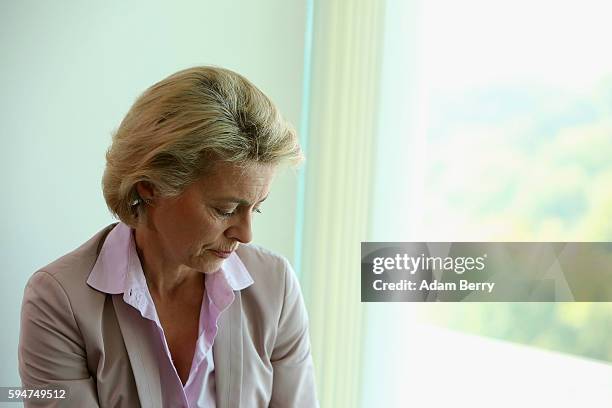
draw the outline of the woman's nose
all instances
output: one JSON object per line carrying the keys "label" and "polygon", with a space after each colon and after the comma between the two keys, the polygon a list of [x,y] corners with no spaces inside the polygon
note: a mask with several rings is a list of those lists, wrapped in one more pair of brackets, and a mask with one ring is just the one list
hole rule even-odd
{"label": "woman's nose", "polygon": [[252,214],[249,212],[237,218],[236,217],[236,221],[226,232],[226,237],[239,241],[241,243],[249,243],[252,239],[252,229],[251,225],[252,219]]}

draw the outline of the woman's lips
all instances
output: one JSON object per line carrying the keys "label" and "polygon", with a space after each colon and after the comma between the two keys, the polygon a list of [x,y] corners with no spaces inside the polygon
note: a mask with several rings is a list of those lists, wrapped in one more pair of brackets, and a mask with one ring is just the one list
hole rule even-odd
{"label": "woman's lips", "polygon": [[229,252],[221,251],[211,250],[216,256],[220,258],[224,258],[224,259],[229,257],[230,256],[232,252],[230,250]]}

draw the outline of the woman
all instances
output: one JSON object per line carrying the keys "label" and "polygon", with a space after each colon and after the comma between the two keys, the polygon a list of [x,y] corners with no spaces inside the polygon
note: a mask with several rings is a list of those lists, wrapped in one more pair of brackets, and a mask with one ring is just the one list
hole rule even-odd
{"label": "woman", "polygon": [[115,407],[317,407],[306,312],[297,280],[287,260],[251,243],[251,218],[267,196],[276,167],[283,162],[296,164],[303,158],[296,136],[269,99],[246,79],[230,70],[211,67],[197,67],[178,72],[151,87],[137,100],[120,125],[108,153],[102,188],[107,205],[120,222],[104,228],[82,246],[33,274],[28,283],[23,300],[19,352],[19,368],[24,388],[53,386],[66,390],[65,399],[32,400],[25,406]]}

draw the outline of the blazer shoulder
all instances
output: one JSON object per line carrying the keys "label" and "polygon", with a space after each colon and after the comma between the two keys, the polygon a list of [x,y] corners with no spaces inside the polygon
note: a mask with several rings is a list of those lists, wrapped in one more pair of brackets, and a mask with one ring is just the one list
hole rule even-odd
{"label": "blazer shoulder", "polygon": [[278,320],[279,315],[287,298],[288,293],[294,288],[299,287],[299,283],[291,265],[285,257],[258,245],[253,244],[239,245],[237,252],[240,259],[245,266],[254,281],[252,285],[242,290],[243,303],[256,302],[261,310],[265,310],[270,316],[274,316]]}
{"label": "blazer shoulder", "polygon": [[259,281],[283,281],[288,273],[294,274],[293,269],[287,258],[270,250],[255,244],[242,244],[237,250],[237,254],[256,283]]}
{"label": "blazer shoulder", "polygon": [[104,228],[76,249],[64,255],[52,262],[36,271],[28,280],[27,286],[40,284],[41,280],[40,274],[50,275],[62,288],[68,294],[75,290],[80,292],[84,288],[88,288],[86,282],[93,267],[106,237],[116,224],[116,223]]}

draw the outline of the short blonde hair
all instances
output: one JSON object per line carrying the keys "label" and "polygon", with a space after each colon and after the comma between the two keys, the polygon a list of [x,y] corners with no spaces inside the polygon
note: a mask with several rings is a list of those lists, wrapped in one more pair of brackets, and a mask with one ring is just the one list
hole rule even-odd
{"label": "short blonde hair", "polygon": [[284,161],[297,166],[303,159],[295,130],[283,119],[275,106],[267,96],[244,77],[230,70],[208,66],[201,66],[179,71],[147,89],[135,102],[121,123],[106,154],[106,166],[102,180],[103,194],[110,211],[124,223],[135,227],[145,213],[145,204],[136,191],[136,184],[140,181],[150,183],[162,197],[177,196],[190,184],[200,178],[218,161],[227,162],[246,167],[251,164],[278,164]]}

